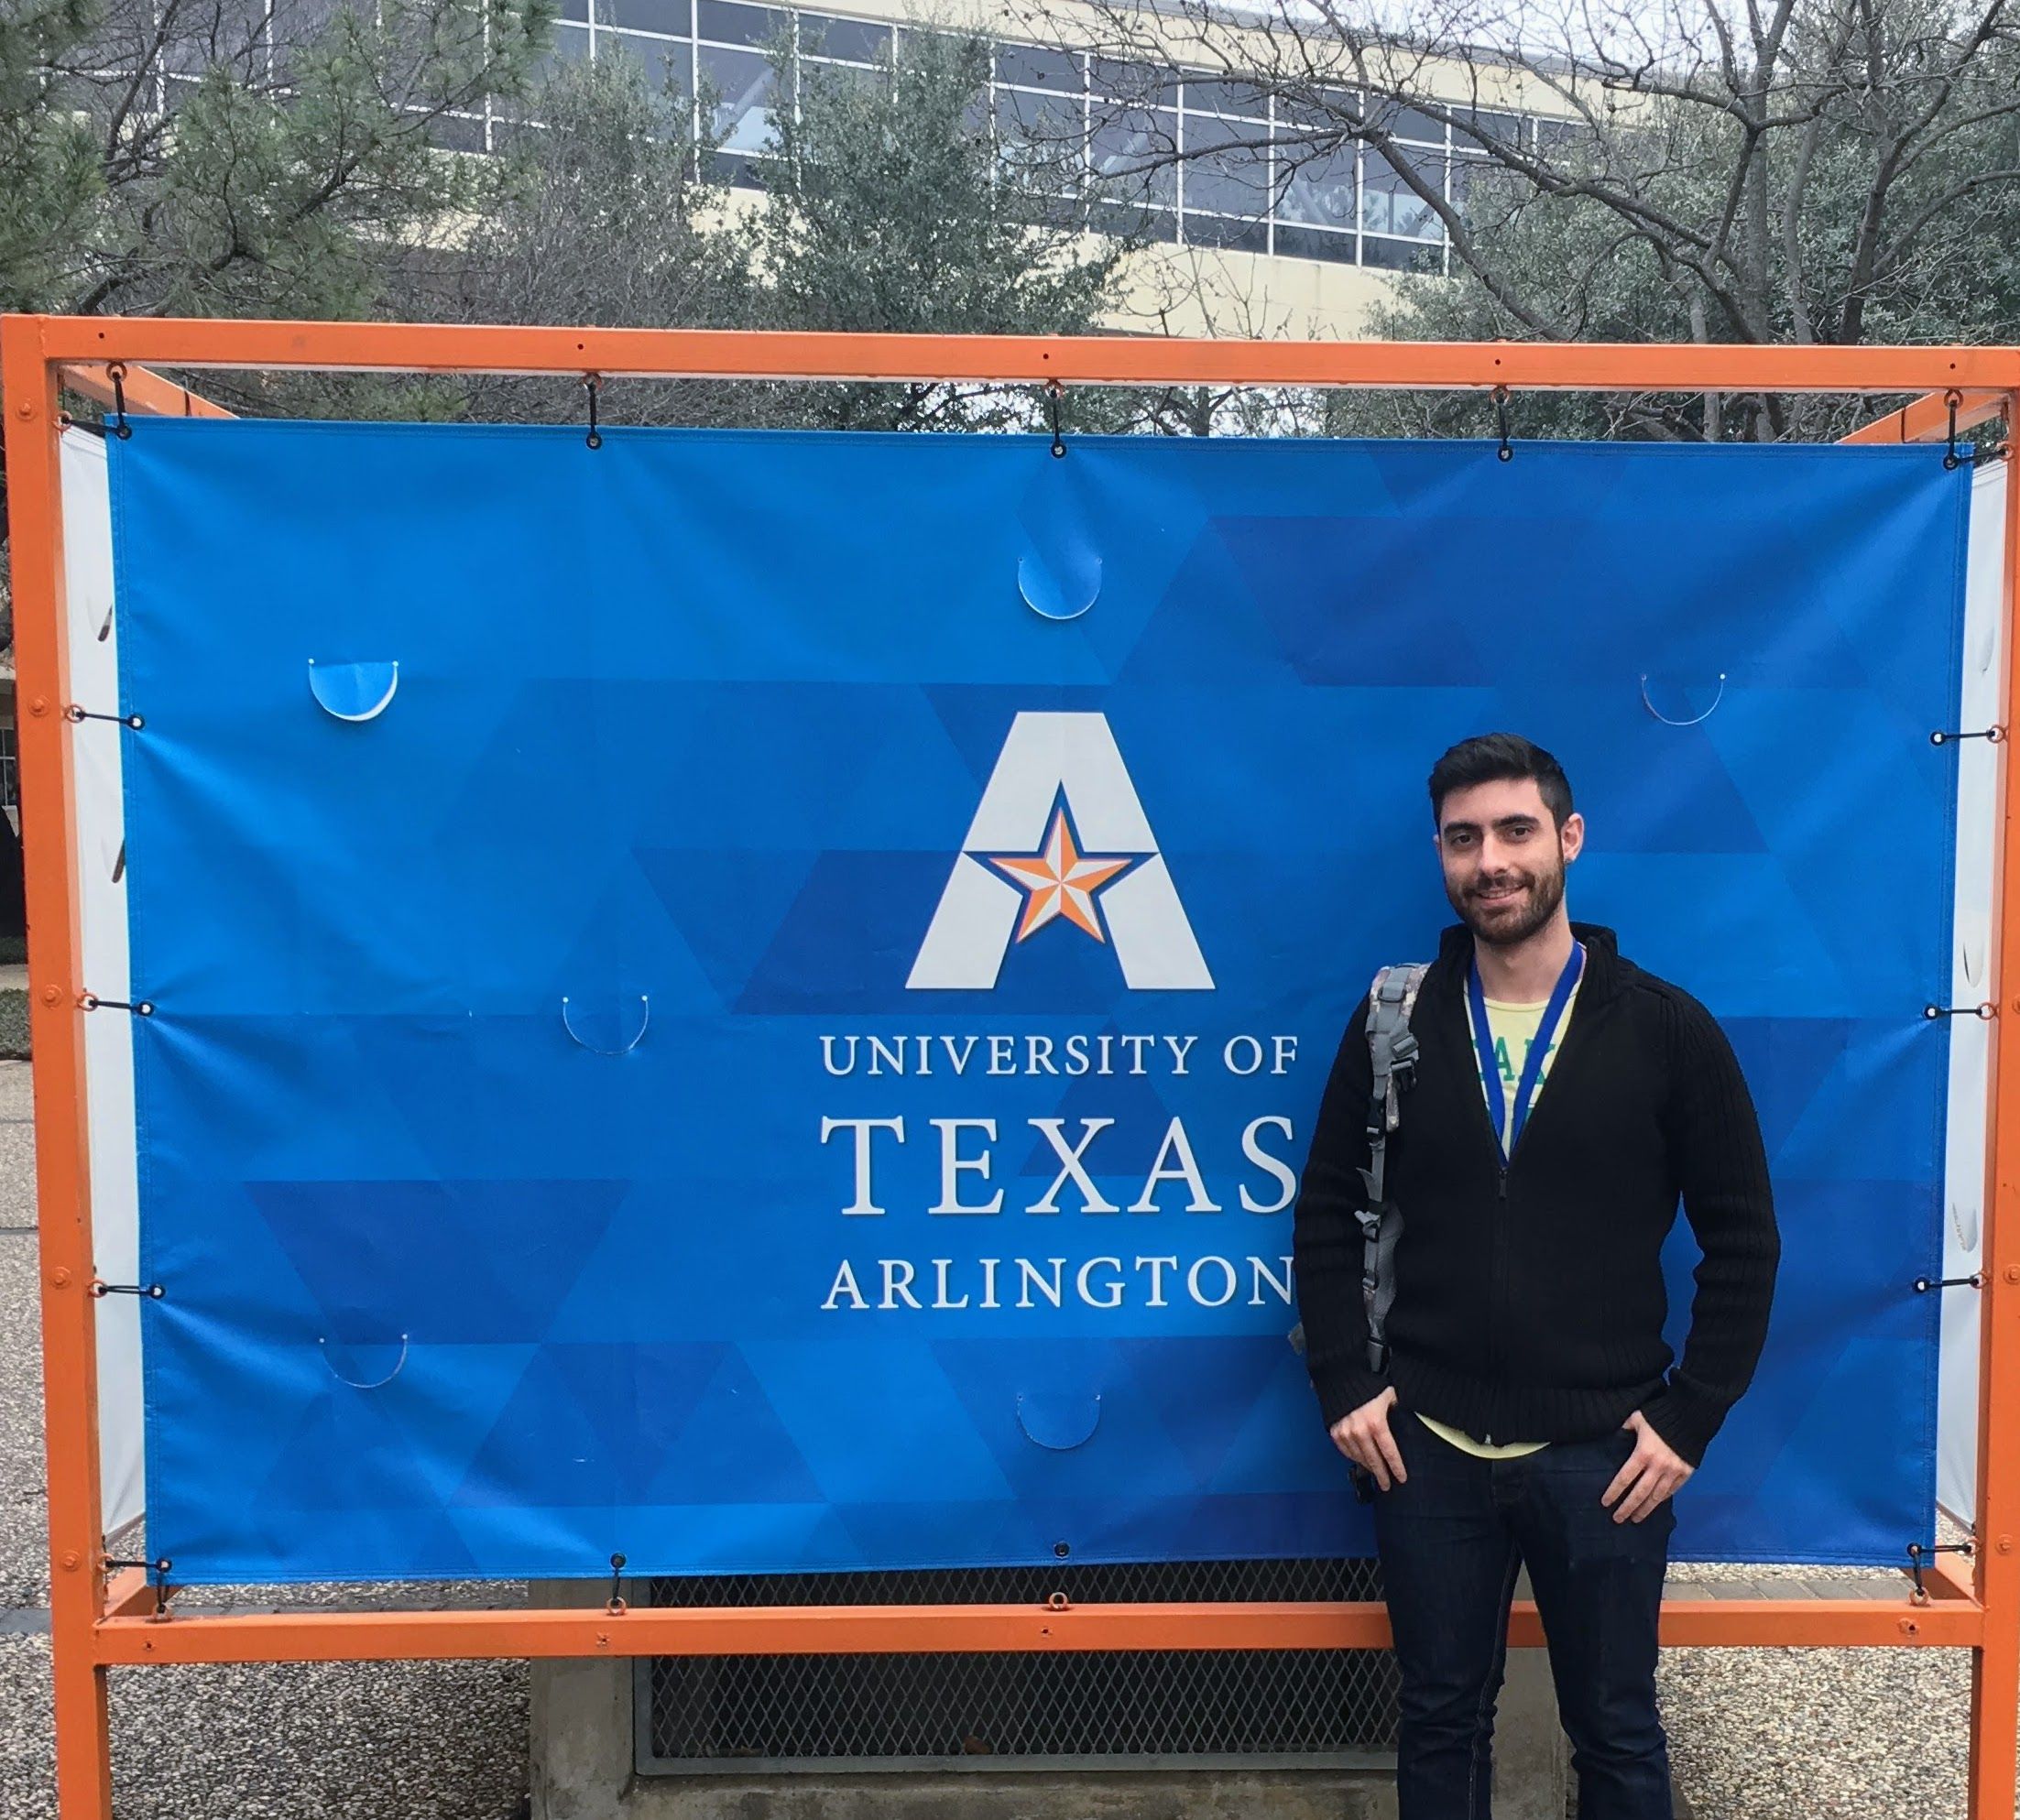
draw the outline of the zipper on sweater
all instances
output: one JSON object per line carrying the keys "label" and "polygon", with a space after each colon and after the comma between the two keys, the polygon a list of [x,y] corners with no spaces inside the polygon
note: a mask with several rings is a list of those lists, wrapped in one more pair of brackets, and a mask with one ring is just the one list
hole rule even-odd
{"label": "zipper on sweater", "polygon": [[[1501,1369],[1498,1353],[1498,1313],[1502,1270],[1503,1229],[1510,1216],[1509,1177],[1512,1163],[1545,1096],[1540,1084],[1513,1149],[1504,1149],[1487,1106],[1484,1081],[1473,1097],[1480,1126],[1493,1150],[1497,1169],[1496,1214],[1490,1221],[1489,1273],[1486,1349],[1490,1370],[1498,1380]],[[1589,1008],[1581,1019],[1574,1007],[1552,1063],[1551,1074],[1560,1073],[1567,1048],[1575,1041],[1583,1041],[1593,1019]],[[1470,1008],[1461,996],[1458,1030],[1465,1034],[1469,1052],[1473,1045]],[[1481,1436],[1485,1444],[1492,1444],[1491,1434]],[[1585,981],[1580,981],[1580,996],[1584,994]]]}
{"label": "zipper on sweater", "polygon": [[[1496,1211],[1490,1222],[1489,1268],[1486,1347],[1489,1375],[1498,1382],[1501,1374],[1498,1348],[1498,1316],[1501,1278],[1504,1216],[1507,1194],[1507,1169],[1504,1162],[1500,1170]],[[1491,1433],[1482,1436],[1486,1444],[1492,1445]]]}

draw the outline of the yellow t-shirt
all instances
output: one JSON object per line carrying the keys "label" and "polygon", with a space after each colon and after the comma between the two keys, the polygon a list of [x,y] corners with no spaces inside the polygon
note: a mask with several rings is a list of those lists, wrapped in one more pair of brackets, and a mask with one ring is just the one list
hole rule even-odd
{"label": "yellow t-shirt", "polygon": [[[1548,1003],[1523,1005],[1486,999],[1490,1029],[1504,1098],[1504,1130],[1512,1131],[1516,1099],[1523,1073]],[[1538,1442],[1497,1444],[1480,1440],[1419,1412],[1419,1419],[1435,1433],[1464,1451],[1485,1458],[1512,1458],[1538,1451],[1548,1444]],[[1578,989],[1575,986],[1558,1027],[1557,1037],[1545,1055],[1530,1104],[1533,1112],[1576,1003]],[[1471,1006],[1469,1002],[1469,1028],[1472,1028]]]}

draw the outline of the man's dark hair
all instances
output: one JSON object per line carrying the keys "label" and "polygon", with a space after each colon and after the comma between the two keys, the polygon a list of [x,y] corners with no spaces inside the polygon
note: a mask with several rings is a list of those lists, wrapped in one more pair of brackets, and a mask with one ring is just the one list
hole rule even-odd
{"label": "man's dark hair", "polygon": [[1443,803],[1451,792],[1490,782],[1534,779],[1559,829],[1573,812],[1572,788],[1556,757],[1522,736],[1510,734],[1492,734],[1467,739],[1448,749],[1435,765],[1428,779],[1436,825],[1441,825]]}

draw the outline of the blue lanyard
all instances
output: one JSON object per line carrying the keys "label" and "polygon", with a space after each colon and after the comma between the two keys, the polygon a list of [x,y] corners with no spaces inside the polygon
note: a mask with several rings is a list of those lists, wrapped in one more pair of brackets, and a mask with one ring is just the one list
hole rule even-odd
{"label": "blue lanyard", "polygon": [[1512,1135],[1508,1132],[1505,1090],[1495,1053],[1481,977],[1476,960],[1470,970],[1469,990],[1479,1063],[1490,1117],[1505,1164],[1521,1137],[1542,1075],[1543,1063],[1554,1043],[1572,992],[1581,977],[1586,949],[1577,942],[1556,985],[1526,1058],[1515,1097]]}

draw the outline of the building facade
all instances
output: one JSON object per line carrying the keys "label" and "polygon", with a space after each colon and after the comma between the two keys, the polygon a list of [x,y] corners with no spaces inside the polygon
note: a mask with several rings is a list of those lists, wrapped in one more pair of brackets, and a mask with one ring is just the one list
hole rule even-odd
{"label": "building facade", "polygon": [[[1268,93],[1186,64],[1181,48],[1162,63],[1116,59],[1061,42],[1033,43],[1030,21],[934,16],[935,23],[979,31],[992,45],[988,119],[1004,158],[1059,164],[1063,147],[1076,143],[1082,165],[1061,180],[1090,180],[1108,200],[1091,208],[1089,229],[1125,223],[1149,243],[1127,271],[1113,327],[1181,333],[1348,335],[1363,332],[1370,310],[1394,283],[1448,271],[1446,226],[1398,167],[1459,203],[1480,150],[1447,120],[1397,104],[1380,115],[1391,146],[1326,146],[1326,126]],[[804,10],[732,0],[563,0],[551,56],[556,64],[627,55],[641,66],[650,85],[706,103],[697,130],[715,145],[717,171],[747,195],[759,192],[783,95],[770,49],[790,43],[796,70],[870,76],[890,54],[894,34],[924,28],[894,0],[848,0]],[[466,151],[495,148],[512,126],[499,113],[445,121],[443,142]],[[1546,140],[1562,126],[1510,106],[1471,114],[1499,136]],[[1059,11],[1060,38],[1071,36],[1073,14]]]}

